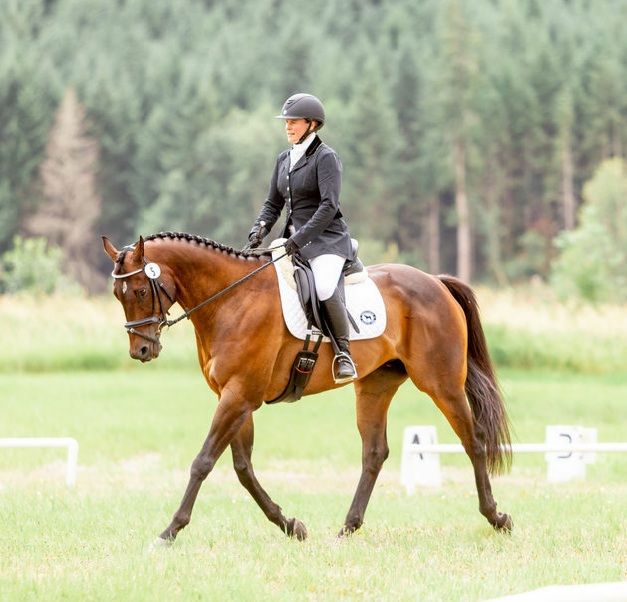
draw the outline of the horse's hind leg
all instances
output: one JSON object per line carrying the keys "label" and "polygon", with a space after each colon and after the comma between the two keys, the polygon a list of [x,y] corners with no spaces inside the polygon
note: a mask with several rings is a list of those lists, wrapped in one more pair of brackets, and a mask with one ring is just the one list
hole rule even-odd
{"label": "horse's hind leg", "polygon": [[355,383],[357,424],[362,440],[362,473],[352,502],[339,536],[352,533],[362,525],[366,508],[381,468],[389,453],[386,433],[387,423],[387,412],[392,399],[398,388],[407,377],[404,367],[400,363],[381,367],[371,374]]}
{"label": "horse's hind leg", "polygon": [[474,419],[463,388],[461,387],[453,391],[446,388],[441,388],[430,396],[445,416],[460,440],[472,464],[478,494],[480,511],[495,529],[511,530],[512,522],[510,516],[496,511],[497,505],[493,497],[490,481],[487,469],[485,441],[481,427]]}
{"label": "horse's hind leg", "polygon": [[289,536],[294,536],[299,540],[304,540],[307,536],[307,531],[304,524],[296,518],[287,519],[282,513],[281,509],[269,496],[259,483],[254,473],[251,459],[254,436],[254,427],[253,418],[250,414],[231,443],[234,468],[241,484],[245,487],[270,521],[278,526],[285,533]]}

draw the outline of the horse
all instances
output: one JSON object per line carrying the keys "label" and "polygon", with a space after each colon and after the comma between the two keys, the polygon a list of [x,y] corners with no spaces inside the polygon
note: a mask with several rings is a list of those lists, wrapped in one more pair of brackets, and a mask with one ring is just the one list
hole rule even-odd
{"label": "horse", "polygon": [[[175,324],[165,316],[176,301],[194,325],[199,365],[208,385],[219,399],[206,439],[192,463],[187,488],[171,522],[156,540],[162,546],[173,542],[181,530],[188,525],[199,489],[226,448],[230,446],[236,475],[269,520],[290,537],[305,540],[308,529],[298,518],[287,518],[257,480],[251,459],[254,434],[253,414],[267,400],[276,399],[286,385],[294,357],[303,344],[289,333],[283,321],[277,278],[269,255],[237,250],[203,237],[182,233],[166,232],[139,238],[138,242],[119,250],[103,235],[104,249],[113,262],[113,292],[124,308],[131,357],[144,363],[158,357],[161,349],[160,334],[162,326]],[[355,382],[357,427],[362,441],[361,473],[351,505],[337,537],[350,535],[362,526],[367,506],[380,471],[389,454],[386,429],[388,409],[399,386],[409,378],[417,388],[429,395],[453,428],[473,466],[480,512],[497,531],[510,532],[513,526],[511,516],[497,511],[489,476],[507,471],[511,464],[511,448],[508,419],[485,338],[474,293],[470,287],[450,275],[434,276],[403,264],[382,264],[368,267],[368,275],[375,281],[385,300],[387,321],[384,333],[374,339],[354,341],[351,348],[359,373]],[[330,369],[315,369],[303,394],[313,395],[336,387]],[[333,355],[330,344],[322,344],[318,364],[331,367]]]}

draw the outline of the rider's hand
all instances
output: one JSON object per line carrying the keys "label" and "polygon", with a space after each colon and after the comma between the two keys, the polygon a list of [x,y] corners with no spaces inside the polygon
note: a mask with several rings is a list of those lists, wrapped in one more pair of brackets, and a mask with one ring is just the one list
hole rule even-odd
{"label": "rider's hand", "polygon": [[254,249],[260,246],[263,240],[267,233],[264,222],[254,225],[250,232],[248,237],[249,241],[248,249]]}
{"label": "rider's hand", "polygon": [[287,254],[291,256],[299,251],[299,247],[295,241],[294,242],[293,237],[289,237],[284,244],[284,247]]}

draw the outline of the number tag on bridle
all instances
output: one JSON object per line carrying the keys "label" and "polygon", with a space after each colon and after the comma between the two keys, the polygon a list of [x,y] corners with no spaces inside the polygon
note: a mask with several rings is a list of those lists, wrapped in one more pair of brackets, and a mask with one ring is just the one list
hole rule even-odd
{"label": "number tag on bridle", "polygon": [[161,272],[159,265],[155,263],[151,262],[145,265],[144,270],[145,274],[151,279],[156,279],[160,276]]}

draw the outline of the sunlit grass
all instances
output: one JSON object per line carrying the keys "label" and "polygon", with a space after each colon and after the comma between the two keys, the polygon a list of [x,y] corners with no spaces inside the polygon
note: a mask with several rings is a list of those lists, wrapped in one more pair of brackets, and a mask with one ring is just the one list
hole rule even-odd
{"label": "sunlit grass", "polygon": [[517,330],[533,333],[577,333],[586,334],[592,337],[614,337],[620,339],[627,339],[627,305],[591,304],[575,300],[568,302],[558,300],[550,288],[540,285],[523,288],[491,289],[482,287],[477,290],[477,294],[485,322],[495,326],[504,326]]}
{"label": "sunlit grass", "polygon": [[[478,296],[484,325],[493,357],[498,365],[515,368],[559,370],[573,372],[608,373],[625,371],[627,366],[627,306],[591,306],[562,303],[553,298],[548,289],[540,288],[531,290],[507,290],[496,292],[489,289],[478,289]],[[68,370],[129,369],[134,362],[128,357],[128,340],[123,327],[124,319],[122,308],[112,296],[99,298],[0,296],[0,315],[3,319],[0,372],[24,371],[29,372]],[[184,321],[163,333],[162,361],[181,368],[194,366],[197,360],[191,323]],[[171,315],[178,316],[181,310],[175,305]]]}
{"label": "sunlit grass", "polygon": [[[478,512],[474,481],[468,460],[461,456],[442,457],[444,483],[441,488],[421,490],[409,498],[399,483],[402,428],[409,424],[436,424],[441,441],[457,440],[431,401],[411,386],[402,387],[390,410],[388,431],[391,453],[375,488],[362,531],[343,542],[336,539],[359,477],[361,451],[350,387],[290,404],[263,407],[256,415],[255,464],[259,479],[288,515],[303,519],[311,535],[305,543],[287,540],[264,516],[236,479],[228,451],[203,485],[191,523],[172,548],[148,555],[147,545],[167,525],[183,494],[190,464],[206,434],[216,401],[197,371],[168,370],[165,362],[123,371],[0,375],[0,435],[68,435],[80,440],[78,481],[74,491],[64,487],[61,450],[3,450],[0,454],[0,600],[185,600],[194,599],[239,600],[478,600],[557,583],[616,581],[627,577],[624,506],[627,502],[627,465],[620,454],[602,456],[588,468],[587,480],[558,485],[546,483],[543,454],[516,458],[512,474],[492,480],[499,508],[512,514],[516,525],[511,536],[496,534]],[[625,438],[620,416],[627,404],[627,381],[616,377],[570,376],[501,371],[501,379],[518,441],[542,441],[546,423],[572,422],[599,428],[600,441]]]}
{"label": "sunlit grass", "polygon": [[559,302],[549,288],[538,285],[524,289],[507,289],[496,292],[490,289],[479,289],[478,296],[491,353],[497,365],[517,368],[558,370],[567,372],[604,373],[627,372],[627,306],[607,305],[587,305],[575,302]]}
{"label": "sunlit grass", "polygon": [[[620,534],[626,526],[613,488],[594,493],[566,485],[560,488],[534,487],[526,489],[514,486],[502,494],[518,522],[512,536],[499,535],[479,520],[468,485],[448,485],[439,495],[419,494],[409,498],[397,490],[376,490],[363,531],[340,542],[334,535],[349,498],[343,494],[311,491],[303,494],[286,487],[273,487],[273,493],[290,514],[295,513],[309,525],[310,537],[305,543],[288,540],[269,523],[234,483],[208,481],[201,493],[192,522],[173,547],[149,555],[147,546],[178,502],[180,483],[167,482],[138,491],[112,490],[95,495],[83,488],[71,493],[54,487],[44,491],[27,490],[3,495],[3,518],[21,527],[1,535],[0,585],[5,599],[158,600],[210,599],[215,600],[474,600],[521,591],[553,583],[579,583],[620,580],[624,575],[625,544]],[[314,482],[322,482],[315,472],[310,476]]]}
{"label": "sunlit grass", "polygon": [[[123,327],[125,320],[122,306],[111,296],[98,298],[68,297],[43,297],[19,296],[13,297],[0,295],[0,314],[3,318],[2,343],[0,350],[0,371],[9,372],[20,371],[35,372],[65,370],[81,370],[119,368],[128,369],[134,363],[128,355],[128,338]],[[184,321],[163,334],[165,344],[164,357],[180,366],[193,365],[196,361],[193,330],[190,323]],[[179,307],[175,306],[173,315],[180,315]]]}

